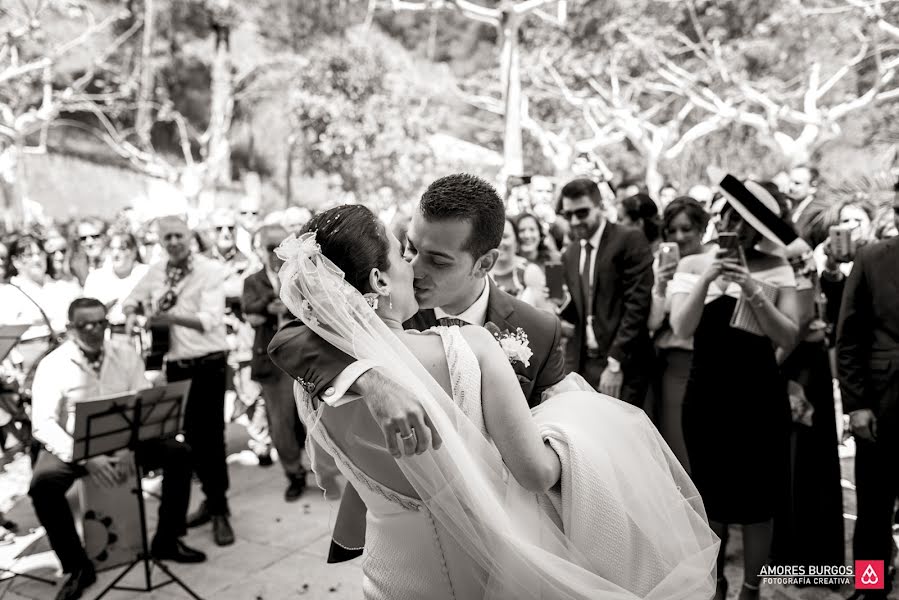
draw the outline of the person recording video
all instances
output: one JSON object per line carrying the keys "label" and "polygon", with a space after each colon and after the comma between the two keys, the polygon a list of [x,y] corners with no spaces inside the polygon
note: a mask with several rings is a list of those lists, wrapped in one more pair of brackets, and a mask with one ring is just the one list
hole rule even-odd
{"label": "person recording video", "polygon": [[[32,389],[33,436],[43,444],[34,468],[29,492],[38,520],[45,529],[52,548],[59,559],[66,577],[56,598],[62,600],[78,598],[84,590],[96,581],[95,570],[80,541],[65,494],[77,478],[89,476],[101,487],[113,487],[124,482],[133,471],[129,450],[120,451],[111,456],[102,455],[73,463],[75,404],[106,395],[135,391],[151,387],[144,375],[144,363],[133,347],[122,341],[105,341],[109,324],[104,304],[95,298],[78,298],[68,308],[67,339],[41,361],[37,368]],[[186,533],[185,523],[190,494],[191,452],[188,446],[174,439],[143,441],[137,449],[137,458],[143,469],[163,468],[164,474],[158,524],[151,546],[154,558],[185,563],[204,562],[205,554],[186,546],[179,538]]]}

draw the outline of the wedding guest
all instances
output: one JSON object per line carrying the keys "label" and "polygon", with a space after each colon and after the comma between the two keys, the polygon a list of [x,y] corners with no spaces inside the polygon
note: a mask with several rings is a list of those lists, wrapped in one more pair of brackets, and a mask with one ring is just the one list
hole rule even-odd
{"label": "wedding guest", "polygon": [[[899,455],[899,367],[899,305],[896,301],[895,278],[883,275],[899,273],[899,238],[895,238],[870,244],[859,251],[846,285],[837,334],[838,371],[844,409],[850,418],[850,426],[856,441],[855,476],[858,511],[853,542],[853,553],[856,560],[882,560],[887,569],[892,563],[892,527],[899,480],[896,462]],[[855,600],[885,600],[892,587],[892,577],[886,577],[884,589],[859,591],[851,597]],[[899,200],[894,200],[895,220],[899,228]]]}
{"label": "wedding guest", "polygon": [[107,227],[101,219],[89,217],[82,219],[76,223],[75,228],[76,244],[71,262],[72,273],[76,276],[80,285],[84,284],[87,276],[90,272],[101,267],[105,258],[106,240],[105,236]]}
{"label": "wedding guest", "polygon": [[133,330],[138,305],[149,313],[149,324],[170,327],[171,347],[165,358],[166,379],[171,382],[191,379],[192,383],[185,408],[184,428],[186,442],[191,446],[194,456],[194,467],[206,497],[199,510],[188,518],[188,526],[193,527],[212,522],[214,539],[217,545],[224,546],[234,543],[234,532],[228,520],[227,492],[229,484],[225,450],[224,398],[226,381],[227,347],[224,320],[225,299],[223,269],[217,262],[191,252],[190,242],[192,235],[185,221],[179,217],[165,217],[159,220],[160,237],[167,253],[167,260],[154,264],[125,301],[126,330]]}
{"label": "wedding guest", "polygon": [[[785,379],[789,382],[794,415],[791,436],[791,482],[788,509],[775,518],[772,558],[779,564],[790,565],[798,564],[820,566],[844,563],[844,519],[833,379],[828,353],[826,312],[821,303],[822,291],[810,247],[801,239],[787,247],[787,256],[797,281],[798,334],[795,346],[778,348],[776,355]],[[788,201],[773,182],[763,185],[780,206],[782,214],[788,214]],[[801,414],[811,409],[811,422]]]}
{"label": "wedding guest", "polygon": [[887,206],[880,210],[875,218],[872,228],[874,233],[875,240],[885,240],[899,235],[899,228],[896,223],[895,217],[895,213],[892,206]]}
{"label": "wedding guest", "polygon": [[789,480],[790,403],[776,360],[774,347],[791,345],[799,330],[795,275],[784,257],[759,252],[756,247],[763,239],[780,248],[783,242],[768,224],[788,228],[779,218],[779,206],[763,189],[751,182],[745,186],[728,174],[719,184],[728,202],[722,213],[721,230],[737,234],[739,253],[719,248],[683,258],[669,287],[671,299],[670,323],[675,336],[694,339],[694,352],[684,398],[683,424],[692,477],[703,498],[709,521],[722,543],[719,551],[717,600],[723,600],[727,594],[724,563],[729,523],[743,525],[745,579],[739,596],[743,600],[759,598],[760,571],[770,555],[773,517],[781,509]]}
{"label": "wedding guest", "polygon": [[548,238],[538,217],[530,213],[521,213],[515,221],[515,232],[518,248],[518,255],[531,263],[543,268],[549,263],[558,263],[561,259],[559,252],[555,250],[552,238]]}
{"label": "wedding guest", "polygon": [[[657,254],[653,267],[655,275],[648,328],[653,334],[658,358],[655,373],[656,379],[653,386],[655,401],[654,414],[660,432],[685,469],[689,471],[689,461],[683,433],[682,418],[683,399],[690,371],[693,351],[693,337],[681,338],[674,334],[668,321],[670,306],[668,295],[669,282],[673,279],[678,263],[672,262],[663,267]],[[677,243],[680,259],[705,252],[709,247],[703,244],[702,239],[710,217],[699,202],[688,196],[681,196],[670,202],[663,211],[662,234],[665,241]]]}
{"label": "wedding guest", "polygon": [[44,246],[48,256],[48,275],[54,280],[76,281],[71,271],[70,260],[71,260],[69,244],[65,236],[57,229],[49,229],[45,236]]}
{"label": "wedding guest", "polygon": [[275,255],[274,250],[288,235],[288,230],[276,225],[262,226],[253,238],[258,257],[264,266],[245,280],[243,290],[243,305],[246,317],[255,330],[255,337],[251,362],[251,378],[261,385],[265,412],[272,441],[289,483],[284,496],[286,501],[291,502],[298,500],[306,488],[306,471],[302,463],[302,449],[305,443],[306,431],[299,418],[294,400],[293,387],[294,380],[272,362],[267,353],[268,346],[281,325],[293,317],[279,298],[281,283],[277,274],[283,262]]}
{"label": "wedding guest", "polygon": [[490,277],[499,289],[517,298],[524,290],[524,276],[529,263],[526,259],[518,255],[518,247],[514,222],[507,216],[505,223],[502,239],[498,249],[499,253],[496,261],[490,272]]}
{"label": "wedding guest", "polygon": [[621,202],[618,210],[619,216],[618,221],[621,225],[635,227],[642,230],[647,239],[650,243],[653,254],[657,251],[661,228],[658,215],[658,207],[648,194],[638,194],[625,198]]}
{"label": "wedding guest", "polygon": [[659,203],[663,209],[669,205],[674,199],[678,197],[677,187],[672,182],[665,182],[660,189],[659,196]]}
{"label": "wedding guest", "polygon": [[618,398],[636,406],[643,406],[650,378],[645,365],[652,362],[653,352],[647,326],[651,301],[651,290],[653,282],[651,249],[645,235],[639,230],[606,221],[603,214],[603,200],[597,184],[589,179],[575,179],[561,188],[562,207],[577,242],[571,244],[563,255],[566,282],[572,298],[560,313],[560,318],[574,326],[574,337],[569,345],[572,363],[577,371],[602,393]]}
{"label": "wedding guest", "polygon": [[[825,231],[825,240],[815,248],[814,255],[819,272],[828,268],[839,268],[847,277],[852,267],[852,257],[835,257],[831,255],[830,232],[830,226],[838,226],[849,230],[852,243],[856,248],[874,240],[874,233],[872,225],[874,214],[874,208],[866,200],[847,199],[837,203],[823,215],[821,228]],[[841,259],[835,263],[837,258]]]}
{"label": "wedding guest", "polygon": [[817,168],[807,165],[800,165],[792,169],[790,173],[790,181],[789,196],[792,201],[792,210],[790,216],[790,220],[798,233],[815,249],[827,236],[827,229],[820,223],[819,214],[821,209],[815,206],[818,191],[820,187],[820,173]]}
{"label": "wedding guest", "polygon": [[139,254],[137,241],[133,234],[122,231],[112,231],[109,236],[108,258],[102,267],[91,272],[85,281],[84,296],[97,298],[109,308],[108,320],[113,327],[124,327],[125,319],[123,303],[147,272],[149,267],[143,263]]}
{"label": "wedding guest", "polygon": [[[29,493],[39,522],[45,529],[51,546],[58,558],[66,576],[56,600],[73,600],[81,597],[83,591],[97,580],[94,568],[81,543],[65,493],[77,479],[89,475],[102,487],[112,487],[123,482],[131,472],[131,454],[127,449],[112,455],[101,455],[81,461],[73,461],[74,412],[76,403],[105,395],[135,391],[150,387],[144,375],[144,363],[133,348],[122,342],[103,340],[108,326],[105,306],[96,298],[78,298],[68,308],[68,339],[41,361],[36,371],[32,392],[33,436],[44,444],[34,467]],[[186,533],[185,522],[190,492],[190,448],[174,439],[142,441],[136,451],[143,469],[163,468],[164,476],[157,529],[150,546],[153,558],[184,563],[197,563],[207,559],[204,554],[187,546],[179,539]]]}
{"label": "wedding guest", "polygon": [[10,275],[11,266],[9,249],[5,241],[0,241],[0,283],[5,283]]}
{"label": "wedding guest", "polygon": [[34,325],[23,336],[24,341],[47,337],[64,332],[67,319],[67,309],[72,300],[81,295],[81,288],[76,281],[54,280],[48,275],[49,258],[44,248],[43,241],[35,235],[26,233],[14,241],[10,252],[13,266],[18,274],[10,278],[10,282],[19,292],[8,294],[3,306],[3,311],[8,323],[25,324]]}

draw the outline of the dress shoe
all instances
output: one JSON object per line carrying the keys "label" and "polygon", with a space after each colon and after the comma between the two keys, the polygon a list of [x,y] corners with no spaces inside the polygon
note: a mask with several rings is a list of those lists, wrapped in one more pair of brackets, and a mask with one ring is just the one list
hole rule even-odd
{"label": "dress shoe", "polygon": [[81,597],[83,591],[96,582],[96,574],[92,563],[88,562],[79,569],[69,574],[62,583],[61,589],[56,596],[56,600],[75,600]]}
{"label": "dress shoe", "polygon": [[172,541],[164,542],[154,539],[151,549],[151,553],[154,558],[158,560],[167,560],[182,563],[200,563],[206,561],[206,555],[202,552],[186,545],[181,540],[176,538]]}
{"label": "dress shoe", "polygon": [[195,512],[191,513],[187,516],[186,525],[189,528],[193,528],[198,527],[210,522],[211,516],[207,508],[206,502],[204,500]]}
{"label": "dress shoe", "polygon": [[298,500],[306,489],[306,483],[305,476],[296,476],[294,477],[290,477],[290,482],[288,487],[285,492],[285,502],[294,502]]}
{"label": "dress shoe", "polygon": [[270,453],[266,453],[258,456],[258,465],[261,467],[271,467],[274,463],[271,457]]}
{"label": "dress shoe", "polygon": [[213,525],[214,542],[219,546],[225,546],[233,544],[235,539],[233,530],[226,515],[213,515],[211,518]]}

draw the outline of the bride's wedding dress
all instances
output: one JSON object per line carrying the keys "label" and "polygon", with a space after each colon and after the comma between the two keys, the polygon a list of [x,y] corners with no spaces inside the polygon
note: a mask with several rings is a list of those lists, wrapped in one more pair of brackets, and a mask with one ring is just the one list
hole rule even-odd
{"label": "bride's wedding dress", "polygon": [[[334,439],[323,423],[319,423],[310,433],[315,443],[307,446],[313,466],[322,458],[315,454],[323,449],[333,458],[342,474],[356,489],[368,509],[363,568],[363,589],[366,600],[467,600],[483,597],[485,573],[433,516],[420,500],[401,494],[369,476],[355,465]],[[481,403],[481,374],[477,359],[457,328],[440,327],[422,335],[439,334],[443,340],[451,376],[454,400],[466,416],[486,435]],[[305,423],[313,423],[316,419],[310,400],[302,388],[298,387],[298,408]]]}
{"label": "bride's wedding dress", "polygon": [[[575,375],[565,382],[571,385],[532,411],[542,435],[559,455],[562,468],[559,486],[545,494],[528,493],[511,475],[486,430],[482,406],[482,375],[479,360],[458,327],[438,327],[418,335],[439,335],[443,343],[452,393],[447,393],[318,248],[313,233],[288,238],[277,251],[283,260],[281,300],[322,338],[356,359],[372,361],[397,389],[404,388],[417,397],[443,441],[441,448],[396,460],[386,451],[383,435],[364,401],[355,401],[340,407],[313,406],[312,400],[299,384],[294,386],[298,408],[306,426],[313,470],[320,461],[335,464],[368,506],[363,573],[366,600],[420,599],[643,600],[699,600],[713,596],[719,541],[709,528],[699,494],[672,452],[641,410],[593,391]],[[508,363],[485,368],[510,369]]]}

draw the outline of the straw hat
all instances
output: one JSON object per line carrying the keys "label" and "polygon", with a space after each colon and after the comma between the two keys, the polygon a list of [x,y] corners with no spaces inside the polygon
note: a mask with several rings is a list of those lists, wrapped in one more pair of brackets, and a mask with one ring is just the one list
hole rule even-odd
{"label": "straw hat", "polygon": [[780,248],[784,248],[795,241],[798,236],[795,231],[780,215],[780,207],[777,202],[767,190],[756,182],[748,181],[744,184],[732,175],[724,174],[718,185],[728,204],[733,207],[743,220],[757,231],[769,242]]}

